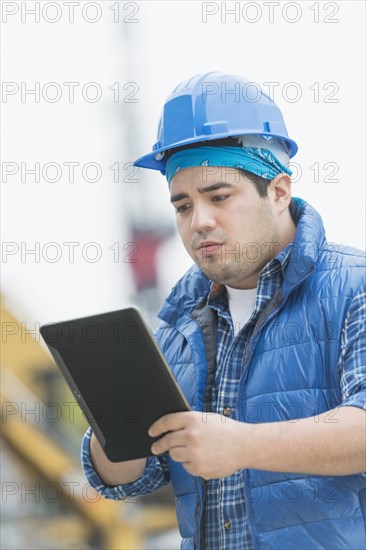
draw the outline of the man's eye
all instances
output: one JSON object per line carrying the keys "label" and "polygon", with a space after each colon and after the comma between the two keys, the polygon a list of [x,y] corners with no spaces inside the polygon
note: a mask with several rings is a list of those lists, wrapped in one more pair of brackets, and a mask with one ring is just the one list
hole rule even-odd
{"label": "man's eye", "polygon": [[220,202],[226,199],[230,195],[216,195],[218,196],[213,196],[212,199],[213,202]]}
{"label": "man's eye", "polygon": [[176,208],[176,212],[178,213],[182,213],[189,208],[189,205],[187,204],[181,206]]}

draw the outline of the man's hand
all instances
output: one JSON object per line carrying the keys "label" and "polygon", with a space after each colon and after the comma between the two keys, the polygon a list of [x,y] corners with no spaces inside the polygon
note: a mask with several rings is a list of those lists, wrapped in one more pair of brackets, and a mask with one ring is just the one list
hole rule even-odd
{"label": "man's hand", "polygon": [[206,479],[220,478],[230,475],[241,467],[238,463],[238,457],[241,451],[239,442],[243,435],[241,422],[241,430],[239,430],[239,423],[218,414],[191,411],[167,414],[159,419],[149,428],[149,435],[155,437],[166,434],[151,446],[153,454],[158,455],[168,451],[172,459],[183,464],[184,468],[191,474]]}
{"label": "man's hand", "polygon": [[168,414],[159,419],[150,427],[149,434],[157,437],[164,434],[152,447],[152,452],[157,455],[168,451],[172,459],[181,463],[189,473],[208,479],[225,477],[240,469],[256,469],[269,471],[301,473],[332,476],[360,473],[365,471],[366,441],[365,437],[366,421],[365,411],[357,407],[349,406],[342,406],[312,417],[285,421],[254,424],[236,421],[214,413],[192,412],[184,412]]}

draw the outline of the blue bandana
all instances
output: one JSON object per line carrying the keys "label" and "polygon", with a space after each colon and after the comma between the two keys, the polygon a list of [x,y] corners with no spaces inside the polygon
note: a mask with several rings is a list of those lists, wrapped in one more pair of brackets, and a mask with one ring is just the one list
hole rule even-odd
{"label": "blue bandana", "polygon": [[267,149],[261,148],[252,148],[203,146],[200,147],[182,150],[172,155],[168,160],[165,167],[166,175],[169,185],[173,176],[182,169],[195,166],[203,166],[230,167],[245,170],[270,181],[279,174],[283,173],[291,175],[292,171],[282,164],[272,152]]}

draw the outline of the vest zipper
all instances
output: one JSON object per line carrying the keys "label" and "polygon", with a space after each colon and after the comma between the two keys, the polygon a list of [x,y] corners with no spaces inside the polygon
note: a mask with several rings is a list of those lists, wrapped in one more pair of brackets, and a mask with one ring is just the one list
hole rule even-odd
{"label": "vest zipper", "polygon": [[198,501],[196,509],[196,532],[194,538],[194,546],[195,550],[206,550],[206,545],[204,535],[203,527],[204,525],[203,514],[205,510],[206,490],[205,481],[197,476],[196,480],[198,492]]}

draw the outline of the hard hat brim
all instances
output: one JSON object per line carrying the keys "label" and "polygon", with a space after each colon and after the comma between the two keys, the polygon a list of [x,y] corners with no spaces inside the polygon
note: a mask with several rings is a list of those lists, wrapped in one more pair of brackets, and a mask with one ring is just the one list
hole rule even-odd
{"label": "hard hat brim", "polygon": [[[140,157],[133,162],[133,166],[155,170],[160,170],[163,175],[165,175],[165,161],[164,157],[157,161],[156,156],[165,151],[175,149],[187,145],[201,142],[203,146],[207,142],[216,140],[221,137],[222,138],[234,137],[235,136],[224,134],[220,136],[217,134],[210,139],[207,139],[207,135],[203,141],[202,136],[197,137],[194,139],[190,139],[174,144],[174,147],[168,146],[160,148]],[[284,141],[288,148],[289,157],[291,158],[298,152],[298,147],[295,141],[286,136],[271,133],[271,134],[262,133],[257,135],[263,136],[270,135],[271,137],[275,137]],[[253,133],[249,133],[244,131],[237,135],[249,134],[247,135],[254,135]]]}

